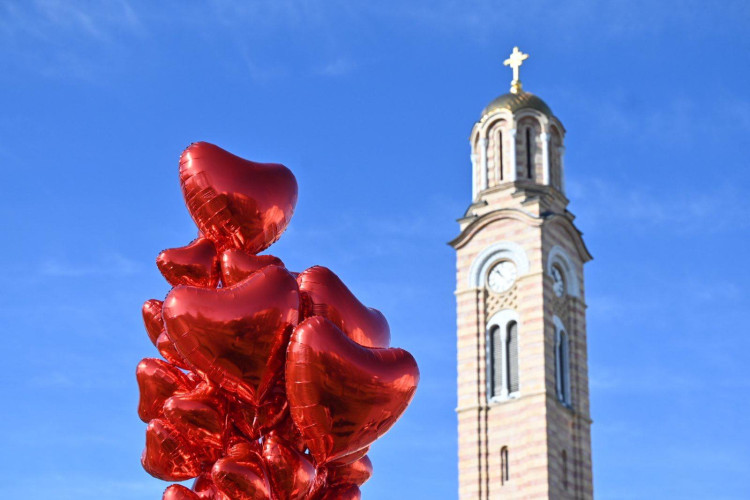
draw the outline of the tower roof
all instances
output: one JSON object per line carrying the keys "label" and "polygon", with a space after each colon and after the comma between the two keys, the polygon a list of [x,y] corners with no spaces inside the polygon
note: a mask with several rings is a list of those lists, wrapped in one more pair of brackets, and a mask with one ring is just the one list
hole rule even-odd
{"label": "tower roof", "polygon": [[554,115],[548,105],[539,97],[531,93],[521,91],[517,93],[508,93],[500,96],[495,99],[483,110],[482,115],[486,115],[496,110],[505,109],[515,112],[521,109],[528,108],[539,111],[550,117]]}

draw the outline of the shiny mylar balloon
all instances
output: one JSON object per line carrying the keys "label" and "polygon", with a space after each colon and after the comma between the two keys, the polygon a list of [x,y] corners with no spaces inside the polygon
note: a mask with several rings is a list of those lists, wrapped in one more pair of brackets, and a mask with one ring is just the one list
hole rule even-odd
{"label": "shiny mylar balloon", "polygon": [[180,179],[185,200],[191,215],[202,233],[216,243],[221,249],[238,248],[254,254],[264,250],[278,239],[290,221],[297,199],[297,183],[291,171],[281,164],[264,164],[247,161],[207,142],[197,142],[190,145],[182,154],[180,160]]}
{"label": "shiny mylar balloon", "polygon": [[222,281],[225,286],[230,286],[243,280],[251,274],[264,267],[271,265],[284,267],[283,262],[278,258],[271,255],[254,255],[238,249],[228,249],[221,254],[220,263],[222,277]]}
{"label": "shiny mylar balloon", "polygon": [[166,481],[181,481],[195,477],[201,472],[201,464],[206,458],[201,451],[194,447],[167,422],[161,419],[154,419],[149,422],[146,435],[146,447],[143,453],[141,461],[144,469],[153,476]]}
{"label": "shiny mylar balloon", "polygon": [[271,498],[271,487],[267,477],[262,457],[255,453],[249,453],[239,457],[228,455],[216,461],[211,470],[211,476],[217,490],[233,500],[267,500]]}
{"label": "shiny mylar balloon", "polygon": [[350,485],[346,486],[343,486],[326,489],[322,496],[321,495],[320,500],[361,500],[361,493],[358,487],[354,485]]}
{"label": "shiny mylar balloon", "polygon": [[163,302],[152,298],[143,305],[143,320],[150,339],[166,361],[150,358],[142,360],[135,372],[140,390],[139,417],[148,423],[142,465],[149,474],[166,481],[181,481],[195,477],[192,489],[174,483],[165,490],[162,500],[360,500],[360,486],[372,476],[372,464],[366,455],[372,442],[388,431],[410,403],[420,376],[415,362],[405,350],[390,348],[390,326],[380,312],[363,305],[331,270],[316,266],[298,274],[287,271],[279,257],[258,254],[277,240],[288,225],[297,200],[297,182],[284,165],[253,163],[203,141],[190,145],[180,157],[180,183],[188,209],[200,232],[197,239],[185,246],[162,251],[156,265],[173,288]]}
{"label": "shiny mylar balloon", "polygon": [[160,354],[170,363],[182,369],[189,369],[188,365],[180,354],[176,349],[173,342],[168,336],[165,329],[157,339],[156,346]]}
{"label": "shiny mylar balloon", "polygon": [[167,249],[159,254],[156,261],[157,266],[167,281],[173,286],[184,285],[213,288],[217,286],[220,277],[218,255],[216,248],[212,241],[203,237],[199,237],[188,245],[183,247]]}
{"label": "shiny mylar balloon", "polygon": [[229,406],[230,417],[235,426],[248,438],[254,440],[259,438],[267,432],[276,427],[283,418],[287,415],[288,403],[285,392],[283,381],[279,380],[268,392],[259,405],[250,405],[240,400],[231,400]]}
{"label": "shiny mylar balloon", "polygon": [[[222,449],[224,436],[226,432],[226,402],[216,390],[203,382],[190,393],[177,394],[166,400],[163,407],[164,417],[184,436],[191,442],[198,445],[212,455],[216,452],[218,459],[218,451]],[[215,451],[209,451],[212,447]]]}
{"label": "shiny mylar balloon", "polygon": [[189,489],[181,485],[170,485],[165,491],[163,495],[162,500],[202,500],[196,493]]}
{"label": "shiny mylar balloon", "polygon": [[329,486],[344,485],[352,485],[361,486],[371,478],[373,471],[373,467],[368,455],[363,457],[349,464],[337,466],[332,466],[328,467],[327,483]]}
{"label": "shiny mylar balloon", "polygon": [[307,447],[301,433],[294,423],[289,412],[286,412],[278,423],[274,427],[269,434],[274,434],[282,439],[292,447],[301,453],[306,451]]}
{"label": "shiny mylar balloon", "polygon": [[295,329],[287,351],[286,372],[286,388],[292,418],[301,432],[318,466],[349,456],[365,448],[390,429],[409,404],[415,392],[419,378],[419,372],[414,358],[402,349],[374,349],[365,347],[353,341],[327,319],[317,316],[306,320]]}
{"label": "shiny mylar balloon", "polygon": [[196,478],[193,484],[192,489],[200,500],[231,500],[227,496],[220,492],[218,490],[213,482],[210,470],[206,471],[208,472],[203,473]]}
{"label": "shiny mylar balloon", "polygon": [[164,302],[163,315],[168,335],[184,359],[204,377],[247,402],[256,405],[262,401],[266,392],[281,373],[285,348],[292,329],[298,322],[299,295],[296,281],[284,268],[269,266],[253,274],[235,286],[215,289],[178,286],[171,291]]}
{"label": "shiny mylar balloon", "polygon": [[194,383],[181,371],[169,363],[153,358],[145,358],[137,365],[136,374],[140,394],[138,410],[139,417],[145,422],[163,416],[163,406],[166,400],[176,394],[188,392],[194,387]]}
{"label": "shiny mylar balloon", "polygon": [[163,302],[156,299],[149,299],[143,304],[142,313],[145,327],[148,335],[152,343],[156,346],[158,337],[164,330],[164,326],[162,318],[162,310]]}
{"label": "shiny mylar balloon", "polygon": [[303,317],[320,316],[327,318],[356,342],[367,347],[390,347],[390,331],[388,323],[380,311],[364,306],[337,276],[330,269],[320,266],[314,266],[299,274],[297,278],[303,302]]}
{"label": "shiny mylar balloon", "polygon": [[278,500],[304,500],[312,487],[316,476],[315,467],[306,456],[291,447],[275,434],[270,434],[263,439],[263,456],[265,460],[271,485],[274,493],[274,498]]}

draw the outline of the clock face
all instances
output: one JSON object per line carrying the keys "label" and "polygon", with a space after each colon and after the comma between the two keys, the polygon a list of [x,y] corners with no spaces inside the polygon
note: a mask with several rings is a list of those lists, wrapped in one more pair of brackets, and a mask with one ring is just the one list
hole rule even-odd
{"label": "clock face", "polygon": [[553,266],[551,272],[553,280],[553,290],[556,296],[561,297],[565,294],[565,284],[562,272],[557,266]]}
{"label": "clock face", "polygon": [[507,290],[512,286],[516,279],[517,275],[517,268],[514,262],[507,260],[498,263],[490,270],[488,277],[488,284],[490,289],[495,292],[502,292]]}

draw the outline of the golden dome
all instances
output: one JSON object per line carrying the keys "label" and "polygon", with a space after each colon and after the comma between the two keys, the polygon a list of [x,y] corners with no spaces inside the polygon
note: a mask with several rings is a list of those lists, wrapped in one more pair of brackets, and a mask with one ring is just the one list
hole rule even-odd
{"label": "golden dome", "polygon": [[496,110],[505,109],[515,112],[521,109],[528,108],[539,111],[551,117],[553,114],[550,108],[542,99],[531,93],[521,91],[517,93],[509,93],[499,96],[494,100],[483,110],[482,115],[486,115]]}

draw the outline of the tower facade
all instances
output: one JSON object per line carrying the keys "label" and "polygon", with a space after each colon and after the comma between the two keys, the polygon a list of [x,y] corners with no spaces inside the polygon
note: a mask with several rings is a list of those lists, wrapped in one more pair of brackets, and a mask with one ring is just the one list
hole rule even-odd
{"label": "tower facade", "polygon": [[460,222],[460,234],[450,242],[457,254],[457,304],[459,495],[460,499],[590,499],[593,495],[583,264],[592,259],[566,205],[563,158],[565,129],[542,99],[523,91],[517,71],[526,55],[515,49],[506,63],[515,71],[510,93],[498,97],[486,107],[471,132],[472,201]]}

